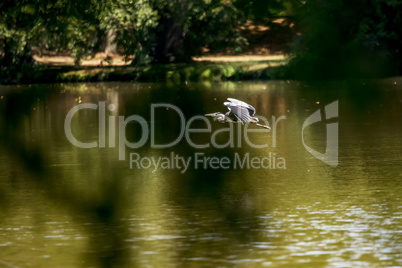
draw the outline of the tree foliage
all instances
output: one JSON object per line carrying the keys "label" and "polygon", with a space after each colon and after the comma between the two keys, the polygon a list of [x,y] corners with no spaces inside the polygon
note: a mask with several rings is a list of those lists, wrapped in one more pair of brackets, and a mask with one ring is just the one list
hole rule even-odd
{"label": "tree foliage", "polygon": [[81,58],[94,52],[97,40],[97,35],[99,31],[99,20],[98,15],[103,6],[95,1],[67,0],[49,0],[45,1],[37,0],[7,0],[0,2],[0,79],[4,82],[11,82],[18,79],[21,75],[25,76],[29,73],[33,72],[34,62],[32,59],[32,50],[36,48],[41,48],[53,51],[68,51],[76,60],[77,65]]}
{"label": "tree foliage", "polygon": [[238,51],[248,42],[240,34],[240,26],[248,19],[258,19],[280,16],[297,16],[296,24],[302,29],[301,36],[295,36],[291,65],[294,76],[298,78],[327,78],[397,74],[402,72],[401,56],[402,38],[402,0],[358,0],[354,1],[338,0],[331,1],[317,0],[257,0],[253,1],[239,0],[115,0],[106,1],[83,0],[5,0],[0,3],[0,79],[18,75],[22,72],[29,72],[33,64],[32,56],[32,48],[42,48],[53,51],[68,51],[76,60],[77,65],[81,58],[95,53],[100,47],[99,43],[108,33],[113,33],[115,43],[119,52],[129,58],[135,57],[135,64],[147,64],[153,62],[170,62],[185,61],[207,49],[212,52],[225,50]]}
{"label": "tree foliage", "polygon": [[294,57],[291,64],[295,78],[325,79],[330,78],[367,77],[401,74],[402,60],[401,50],[402,42],[402,0],[359,0],[355,1],[337,0],[333,1],[315,0],[309,0],[298,13],[303,30],[303,34],[294,45]]}
{"label": "tree foliage", "polygon": [[11,0],[0,3],[0,78],[8,77],[12,77],[21,72],[27,72],[31,71],[33,62],[32,57],[32,49],[36,47],[43,47],[49,50],[59,51],[60,50],[69,50],[73,56],[77,58],[77,63],[83,55],[91,53],[95,40],[96,26],[98,22],[94,11],[92,2],[76,0],[71,1],[63,0],[51,0],[47,1],[33,0],[15,1]]}
{"label": "tree foliage", "polygon": [[241,0],[236,3],[236,5],[247,13],[248,17],[258,20],[267,18],[276,17],[284,17],[293,16],[297,13],[299,9],[303,4],[304,1],[300,0],[257,0],[251,1]]}
{"label": "tree foliage", "polygon": [[[137,63],[148,63],[159,57],[157,50],[160,42],[167,43],[171,42],[173,47],[167,49],[166,53],[174,54],[175,59],[182,60],[200,53],[202,47],[207,47],[212,50],[222,49],[224,47],[238,49],[242,41],[237,30],[239,26],[243,21],[242,13],[235,7],[231,1],[217,0],[183,0],[169,1],[153,0],[149,1],[141,0],[114,0],[108,2],[106,9],[100,13],[101,29],[116,29],[116,41],[124,54],[128,56],[135,55]],[[170,33],[170,37],[164,38],[162,33]]]}
{"label": "tree foliage", "polygon": [[[114,0],[103,2],[98,1],[62,0],[24,0],[22,1],[8,1],[0,3],[0,59],[2,76],[10,72],[21,69],[27,62],[33,47],[45,48],[54,51],[68,51],[79,61],[82,57],[93,54],[98,45],[99,36],[104,36],[106,32],[112,30],[115,34],[115,41],[120,52],[128,57],[135,56],[136,63],[147,63],[157,60],[158,55],[157,50],[161,43],[173,42],[172,47],[161,48],[165,54],[175,54],[172,61],[184,60],[199,53],[204,46],[212,50],[228,47],[234,49],[239,49],[242,40],[237,30],[244,17],[241,12],[232,1],[220,0]],[[162,34],[172,30],[177,29],[174,35],[168,37],[172,40],[166,39]]]}

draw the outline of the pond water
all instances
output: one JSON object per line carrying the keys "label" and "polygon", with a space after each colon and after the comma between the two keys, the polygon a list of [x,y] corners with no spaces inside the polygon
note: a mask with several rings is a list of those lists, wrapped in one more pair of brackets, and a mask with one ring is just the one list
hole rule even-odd
{"label": "pond water", "polygon": [[[154,83],[103,83],[9,86],[0,86],[0,266],[11,267],[308,267],[402,267],[402,79],[370,81],[301,83],[294,81],[160,84]],[[228,111],[222,103],[229,97],[242,100],[254,106],[259,117],[272,127],[270,131],[252,125],[224,124],[202,116],[207,113]]]}

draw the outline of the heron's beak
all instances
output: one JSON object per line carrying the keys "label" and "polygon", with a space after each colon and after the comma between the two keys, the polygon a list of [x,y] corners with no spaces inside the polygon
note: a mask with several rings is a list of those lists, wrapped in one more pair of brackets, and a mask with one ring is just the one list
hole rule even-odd
{"label": "heron's beak", "polygon": [[205,114],[205,116],[214,116],[216,114],[213,113],[209,113],[211,114]]}

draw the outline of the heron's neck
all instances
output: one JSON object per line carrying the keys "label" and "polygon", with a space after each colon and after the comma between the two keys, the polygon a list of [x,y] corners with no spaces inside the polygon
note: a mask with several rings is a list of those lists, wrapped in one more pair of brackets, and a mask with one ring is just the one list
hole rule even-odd
{"label": "heron's neck", "polygon": [[226,121],[225,118],[226,116],[223,114],[219,114],[219,116],[217,118],[218,121],[221,122],[225,122]]}

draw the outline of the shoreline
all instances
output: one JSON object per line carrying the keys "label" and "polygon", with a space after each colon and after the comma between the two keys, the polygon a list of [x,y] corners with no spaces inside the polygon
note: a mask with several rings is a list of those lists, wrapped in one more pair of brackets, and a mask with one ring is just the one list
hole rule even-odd
{"label": "shoreline", "polygon": [[[211,62],[211,56],[204,59],[198,58],[191,62],[187,63],[161,64],[153,64],[145,66],[116,65],[106,66],[91,66],[85,65],[77,66],[44,64],[37,62],[34,67],[19,74],[19,78],[15,81],[0,81],[0,85],[15,84],[32,84],[55,83],[86,82],[127,81],[139,82],[188,81],[231,81],[254,80],[287,79],[285,72],[287,61],[286,57],[281,55],[273,57],[269,57],[270,60],[248,61],[254,57],[249,56],[245,56],[246,61],[239,61],[239,57],[225,56],[217,56],[215,60]],[[254,60],[257,56],[261,59],[269,58],[255,55]]]}

